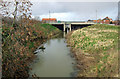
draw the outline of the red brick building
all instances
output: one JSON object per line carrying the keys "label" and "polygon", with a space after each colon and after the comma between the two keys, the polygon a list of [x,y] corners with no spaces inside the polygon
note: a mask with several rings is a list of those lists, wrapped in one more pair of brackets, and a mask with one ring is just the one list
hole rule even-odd
{"label": "red brick building", "polygon": [[107,17],[103,18],[105,19],[92,20],[88,20],[88,22],[100,23],[105,24],[112,24],[114,22],[111,18]]}
{"label": "red brick building", "polygon": [[112,20],[113,21],[111,18],[107,17],[103,19],[102,22],[104,24],[112,24]]}
{"label": "red brick building", "polygon": [[57,19],[55,18],[43,18],[42,21],[42,23],[56,23],[57,21]]}

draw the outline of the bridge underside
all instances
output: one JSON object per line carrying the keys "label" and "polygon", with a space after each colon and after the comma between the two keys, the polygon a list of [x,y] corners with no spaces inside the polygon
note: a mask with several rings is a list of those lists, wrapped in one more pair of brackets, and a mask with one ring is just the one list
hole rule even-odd
{"label": "bridge underside", "polygon": [[82,24],[84,25],[78,24],[71,24],[71,29],[74,30],[80,29],[84,27],[91,26],[93,24]]}
{"label": "bridge underside", "polygon": [[63,31],[64,29],[64,24],[51,24],[54,26]]}

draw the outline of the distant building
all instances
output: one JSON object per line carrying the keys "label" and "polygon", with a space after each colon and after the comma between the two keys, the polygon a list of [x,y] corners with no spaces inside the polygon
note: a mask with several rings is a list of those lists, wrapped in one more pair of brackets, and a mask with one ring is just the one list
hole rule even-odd
{"label": "distant building", "polygon": [[113,20],[111,18],[107,17],[103,18],[105,19],[92,20],[88,20],[88,22],[100,23],[105,24],[112,24],[113,22]]}
{"label": "distant building", "polygon": [[103,21],[100,19],[96,20],[88,20],[88,22],[99,23],[101,23]]}
{"label": "distant building", "polygon": [[104,24],[112,24],[112,20],[113,21],[111,18],[107,17],[103,19],[102,22]]}
{"label": "distant building", "polygon": [[57,21],[57,19],[55,18],[43,18],[42,21],[42,23],[56,23]]}

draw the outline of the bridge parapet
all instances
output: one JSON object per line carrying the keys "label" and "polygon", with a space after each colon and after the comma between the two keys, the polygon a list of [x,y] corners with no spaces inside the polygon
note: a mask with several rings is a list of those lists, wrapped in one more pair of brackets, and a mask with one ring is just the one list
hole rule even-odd
{"label": "bridge parapet", "polygon": [[90,23],[87,22],[83,23],[70,23],[72,24],[76,24],[74,25],[78,24],[81,25],[85,25],[88,24],[86,25],[92,24],[96,24],[94,23]]}
{"label": "bridge parapet", "polygon": [[51,24],[65,24],[63,23],[48,23]]}

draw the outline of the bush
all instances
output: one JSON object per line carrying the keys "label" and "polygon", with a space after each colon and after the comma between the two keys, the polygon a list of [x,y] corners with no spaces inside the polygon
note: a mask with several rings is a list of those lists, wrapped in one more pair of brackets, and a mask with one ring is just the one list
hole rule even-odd
{"label": "bush", "polygon": [[[45,40],[42,38],[47,38],[52,35],[49,35],[51,34],[55,34],[57,30],[58,33],[60,31],[56,28],[48,24],[47,25],[45,24],[40,24],[40,23],[28,25],[21,25],[18,23],[17,22],[15,26],[14,24],[14,28],[11,24],[8,23],[7,25],[4,21],[3,23],[4,23],[2,27],[2,51],[3,59],[2,64],[3,62],[2,67],[2,74],[3,78],[6,77],[28,77],[29,75],[28,76],[29,69],[29,65],[30,61],[32,61],[34,59],[35,55],[33,53],[37,47],[38,46],[44,41],[40,41],[37,43],[36,39],[38,39]],[[46,32],[50,32],[48,33],[45,35]]]}

